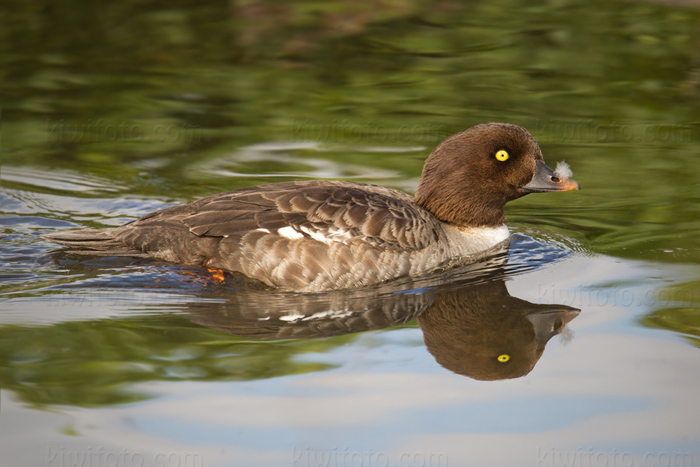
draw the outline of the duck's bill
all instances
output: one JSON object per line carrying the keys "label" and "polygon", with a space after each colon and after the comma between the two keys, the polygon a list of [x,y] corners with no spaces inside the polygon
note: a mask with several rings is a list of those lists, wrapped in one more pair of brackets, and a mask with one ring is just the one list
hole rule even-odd
{"label": "duck's bill", "polygon": [[536,161],[536,168],[535,173],[531,181],[522,187],[523,193],[550,192],[579,190],[580,186],[576,181],[566,178],[556,176],[555,172],[542,161]]}
{"label": "duck's bill", "polygon": [[564,305],[538,305],[534,312],[527,314],[526,319],[532,323],[539,346],[542,347],[554,336],[562,332],[568,323],[579,315],[582,310]]}

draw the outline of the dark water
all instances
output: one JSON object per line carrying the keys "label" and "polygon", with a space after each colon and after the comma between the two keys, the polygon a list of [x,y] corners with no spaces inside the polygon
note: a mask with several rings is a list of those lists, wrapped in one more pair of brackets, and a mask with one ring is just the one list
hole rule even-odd
{"label": "dark water", "polygon": [[[700,352],[700,29],[698,2],[549,2],[527,5],[504,1],[461,4],[454,2],[121,2],[99,6],[80,1],[20,3],[0,12],[1,142],[0,243],[0,464],[10,466],[513,466],[700,466],[699,379]],[[513,242],[489,261],[426,277],[355,291],[305,296],[256,289],[234,277],[147,260],[73,257],[38,236],[59,229],[116,226],[161,207],[236,188],[289,179],[343,178],[415,191],[425,156],[446,136],[482,121],[505,121],[526,126],[537,138],[550,165],[565,158],[583,188],[580,192],[529,196],[506,207]]]}

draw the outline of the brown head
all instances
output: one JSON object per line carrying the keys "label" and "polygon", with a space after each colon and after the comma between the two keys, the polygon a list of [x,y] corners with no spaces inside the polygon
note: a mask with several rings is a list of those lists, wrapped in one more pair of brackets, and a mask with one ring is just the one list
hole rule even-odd
{"label": "brown head", "polygon": [[442,142],[431,154],[426,161],[414,201],[443,221],[460,226],[476,227],[481,226],[495,227],[505,224],[503,209],[506,203],[532,192],[565,191],[579,188],[578,183],[560,175],[545,165],[541,151],[533,136],[525,129],[516,125],[500,123],[483,123],[451,136]]}

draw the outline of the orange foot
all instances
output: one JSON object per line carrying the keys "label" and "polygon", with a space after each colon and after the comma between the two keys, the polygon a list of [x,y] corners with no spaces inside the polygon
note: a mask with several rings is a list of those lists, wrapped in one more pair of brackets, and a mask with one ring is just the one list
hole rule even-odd
{"label": "orange foot", "polygon": [[211,277],[213,281],[219,285],[223,284],[225,281],[225,275],[224,271],[219,269],[207,268],[207,270],[211,273]]}

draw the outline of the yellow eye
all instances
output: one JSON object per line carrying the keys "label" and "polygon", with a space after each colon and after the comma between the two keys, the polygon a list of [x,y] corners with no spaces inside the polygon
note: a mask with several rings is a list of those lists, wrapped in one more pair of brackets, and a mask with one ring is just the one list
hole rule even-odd
{"label": "yellow eye", "polygon": [[508,151],[504,150],[506,149],[502,149],[496,153],[496,159],[497,159],[502,162],[503,162],[507,161],[510,156],[508,155]]}
{"label": "yellow eye", "polygon": [[495,154],[496,159],[502,162],[508,160],[509,156],[508,152],[504,150],[500,150]]}
{"label": "yellow eye", "polygon": [[506,354],[501,354],[503,355],[498,356],[498,358],[497,358],[499,362],[504,363],[510,360],[510,356]]}

